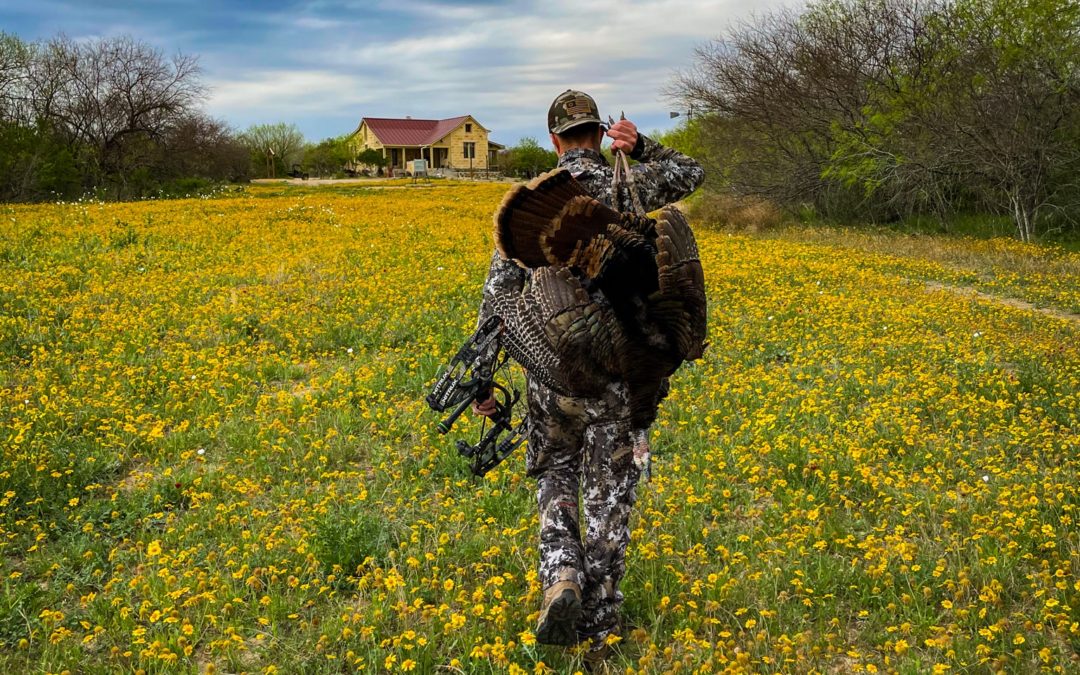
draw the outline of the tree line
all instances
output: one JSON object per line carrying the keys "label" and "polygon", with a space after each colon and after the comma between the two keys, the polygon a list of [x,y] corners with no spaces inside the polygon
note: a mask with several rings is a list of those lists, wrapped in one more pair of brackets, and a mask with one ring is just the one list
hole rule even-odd
{"label": "tree line", "polygon": [[169,58],[148,45],[126,37],[77,42],[62,36],[38,43],[26,43],[12,35],[0,34],[0,199],[21,201],[93,195],[110,198],[141,197],[194,178],[228,180],[247,176],[247,153],[229,127],[198,110],[207,92],[199,80],[197,59],[179,54]]}
{"label": "tree line", "polygon": [[810,208],[829,219],[889,221],[926,214],[945,220],[960,214],[986,212],[1009,215],[1024,241],[1049,230],[1077,230],[1080,206],[1080,5],[1072,0],[822,0],[798,10],[782,10],[763,15],[696,49],[691,67],[677,76],[669,93],[696,113],[685,140],[710,166],[712,188],[763,197],[792,209]]}
{"label": "tree line", "polygon": [[12,34],[0,33],[0,201],[32,201],[81,198],[126,199],[187,194],[257,177],[284,177],[290,175],[345,175],[347,165],[360,158],[377,167],[386,162],[379,153],[354,158],[345,135],[309,144],[294,123],[256,124],[241,132],[201,110],[207,96],[196,57],[180,54],[167,58],[161,51],[127,36],[79,42],[63,36],[28,44]]}
{"label": "tree line", "polygon": [[[380,152],[371,149],[356,155],[345,135],[310,144],[294,123],[255,124],[240,132],[202,111],[207,94],[196,57],[180,54],[168,57],[158,49],[127,36],[78,42],[63,36],[32,43],[0,31],[0,201],[32,201],[82,198],[124,199],[191,194],[222,184],[266,177],[356,175],[350,170],[360,165],[379,171],[387,162]],[[554,166],[556,156],[529,137],[501,154],[500,164],[509,175],[533,176]]]}

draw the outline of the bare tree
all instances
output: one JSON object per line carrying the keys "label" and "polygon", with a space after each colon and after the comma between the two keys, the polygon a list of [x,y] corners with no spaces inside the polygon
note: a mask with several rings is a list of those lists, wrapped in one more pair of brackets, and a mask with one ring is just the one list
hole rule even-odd
{"label": "bare tree", "polygon": [[264,175],[269,177],[283,174],[291,168],[293,164],[301,161],[305,143],[304,134],[293,124],[277,123],[253,125],[241,134],[241,140],[251,153],[253,167],[265,167]]}
{"label": "bare tree", "polygon": [[828,171],[832,161],[845,145],[868,140],[864,116],[876,90],[896,90],[905,64],[919,61],[917,45],[929,3],[925,0],[859,0],[852,2],[822,2],[800,12],[785,9],[736,27],[728,35],[697,48],[692,68],[678,76],[668,93],[713,117],[712,128],[722,136],[726,172],[735,190],[766,196],[782,202],[814,201],[826,209],[844,182]]}
{"label": "bare tree", "polygon": [[197,59],[182,54],[166,57],[161,51],[129,37],[76,42],[61,35],[48,41],[28,44],[0,32],[0,170],[0,199],[35,199],[91,189],[118,197],[134,197],[157,192],[169,182],[186,176],[213,180],[246,179],[251,169],[246,151],[226,124],[207,117],[198,110],[207,90],[200,84]]}
{"label": "bare tree", "polygon": [[176,121],[167,132],[162,145],[162,164],[169,174],[177,177],[196,176],[214,180],[241,181],[249,179],[251,166],[248,151],[236,135],[224,122],[199,114],[191,114]]}
{"label": "bare tree", "polygon": [[44,70],[56,74],[61,83],[59,94],[48,102],[48,117],[56,120],[79,143],[93,150],[103,172],[123,180],[124,174],[138,166],[147,146],[160,141],[169,126],[186,115],[200,103],[206,91],[198,81],[198,66],[195,58],[179,54],[167,60],[159,50],[125,37],[85,43],[75,43],[63,37],[50,42]]}
{"label": "bare tree", "polygon": [[1054,211],[1068,216],[1068,207],[1077,195],[1076,177],[1080,164],[1080,5],[1052,0],[961,0],[941,19],[938,29],[946,38],[934,65],[940,92],[937,115],[925,117],[922,121],[939,132],[939,145],[954,148],[972,182],[980,186],[990,201],[1012,216],[1020,238],[1030,242],[1045,211]]}
{"label": "bare tree", "polygon": [[32,46],[21,41],[15,36],[0,32],[0,121],[18,123],[27,121],[26,108],[30,66],[33,52]]}
{"label": "bare tree", "polygon": [[701,126],[728,186],[739,192],[760,194],[785,204],[815,203],[824,213],[843,211],[860,218],[931,212],[941,215],[976,206],[1011,214],[1021,239],[1030,240],[1047,212],[1068,219],[1080,198],[1080,96],[1080,4],[1058,0],[824,0],[797,12],[786,10],[761,17],[696,50],[692,68],[677,77],[669,93],[708,115]]}

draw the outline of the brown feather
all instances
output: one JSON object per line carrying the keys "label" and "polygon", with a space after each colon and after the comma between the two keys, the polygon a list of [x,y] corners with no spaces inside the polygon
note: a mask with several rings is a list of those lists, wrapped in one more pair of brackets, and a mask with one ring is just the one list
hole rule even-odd
{"label": "brown feather", "polygon": [[707,328],[707,303],[704,278],[697,247],[692,231],[681,212],[670,207],[664,210],[657,222],[657,258],[659,290],[650,300],[650,315],[659,323],[662,330],[673,339],[676,354],[687,360],[694,360],[701,357],[704,351]]}
{"label": "brown feather", "polygon": [[627,383],[633,428],[646,429],[656,418],[659,402],[666,392],[665,379],[685,361],[701,357],[705,345],[707,313],[704,279],[696,243],[686,219],[676,209],[665,209],[656,221],[632,214],[619,214],[586,194],[566,170],[555,170],[508,192],[495,216],[495,239],[500,255],[534,271],[530,282],[520,295],[496,308],[513,334],[512,346],[529,361],[530,373],[559,391],[585,396],[598,395],[613,378]]}
{"label": "brown feather", "polygon": [[504,198],[494,217],[494,236],[497,250],[503,258],[514,260],[529,269],[551,264],[565,265],[574,251],[581,245],[604,233],[608,224],[619,221],[620,215],[588,195],[566,169],[557,169],[542,175],[527,184],[513,187]]}
{"label": "brown feather", "polygon": [[583,288],[580,282],[566,267],[545,267],[535,271],[530,285],[523,296],[523,304],[528,306],[542,324],[545,337],[559,356],[558,377],[573,391],[597,395],[616,372],[610,368],[610,364],[591,358],[590,349],[594,342],[588,335],[589,324],[596,319],[604,321],[603,312]]}

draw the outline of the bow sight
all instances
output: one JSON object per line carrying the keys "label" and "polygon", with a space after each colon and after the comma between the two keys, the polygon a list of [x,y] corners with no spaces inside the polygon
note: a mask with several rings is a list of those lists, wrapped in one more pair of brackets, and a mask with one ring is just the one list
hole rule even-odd
{"label": "bow sight", "polygon": [[[481,430],[481,439],[473,446],[462,440],[455,441],[459,454],[471,460],[470,469],[475,476],[482,476],[500,463],[525,441],[528,420],[523,420],[515,426],[512,422],[512,408],[521,399],[517,389],[508,389],[494,380],[494,373],[506,367],[508,356],[501,350],[500,339],[502,320],[493,315],[460,348],[434,386],[426,401],[435,412],[444,412],[454,406],[451,414],[437,424],[439,434],[447,434],[460,416],[475,402],[494,398],[496,410],[490,417],[492,428],[485,433]],[[498,441],[503,432],[510,432],[508,438]]]}

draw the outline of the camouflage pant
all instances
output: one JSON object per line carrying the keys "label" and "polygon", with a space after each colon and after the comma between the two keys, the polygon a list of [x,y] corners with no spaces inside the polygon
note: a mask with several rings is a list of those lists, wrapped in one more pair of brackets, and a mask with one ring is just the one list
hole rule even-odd
{"label": "camouflage pant", "polygon": [[[625,555],[630,536],[629,521],[640,473],[633,460],[626,389],[622,384],[613,383],[599,399],[562,397],[531,378],[528,383],[528,406],[531,423],[526,459],[527,473],[538,479],[538,503],[540,519],[540,558],[539,579],[545,589],[560,581],[575,581],[582,588],[583,614],[577,629],[584,636],[603,635],[616,627],[623,597],[617,588],[625,572]],[[584,498],[585,537],[583,542],[579,525],[579,490]]]}

